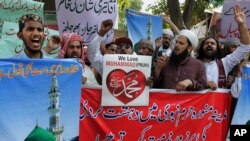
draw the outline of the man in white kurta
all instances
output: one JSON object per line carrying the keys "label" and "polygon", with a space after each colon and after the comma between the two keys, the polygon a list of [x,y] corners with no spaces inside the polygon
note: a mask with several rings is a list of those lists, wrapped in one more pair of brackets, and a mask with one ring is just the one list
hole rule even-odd
{"label": "man in white kurta", "polygon": [[[223,58],[221,58],[221,62],[223,66],[224,70],[225,78],[226,78],[228,74],[233,68],[236,65],[243,59],[245,54],[247,54],[250,50],[250,37],[246,23],[246,18],[244,13],[239,5],[238,5],[234,7],[235,16],[235,20],[238,25],[238,29],[240,34],[240,46],[232,53]],[[204,40],[201,44],[199,51],[199,55],[197,58],[203,61],[204,64],[206,69],[206,73],[208,88],[215,89],[218,87],[222,87],[220,86],[219,85],[219,69],[220,71],[217,59],[219,57],[217,53],[218,51],[219,45],[217,40],[211,37],[209,37]]]}

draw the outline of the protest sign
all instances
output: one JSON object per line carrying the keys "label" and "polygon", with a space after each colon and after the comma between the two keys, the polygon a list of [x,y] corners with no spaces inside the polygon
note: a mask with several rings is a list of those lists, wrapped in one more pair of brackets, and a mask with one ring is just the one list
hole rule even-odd
{"label": "protest sign", "polygon": [[102,82],[102,105],[105,106],[109,105],[116,106],[127,105],[131,106],[131,105],[135,106],[148,105],[148,99],[149,87],[145,85],[146,79],[150,77],[152,57],[150,56],[128,55],[104,55],[104,59],[103,68],[104,68]]}
{"label": "protest sign", "polygon": [[[54,138],[58,141],[69,140],[79,135],[79,103],[80,95],[82,66],[76,60],[70,59],[0,59],[0,99],[1,103],[0,110],[0,141],[24,141],[25,139],[34,140],[38,138],[48,139],[49,138]],[[39,135],[37,131],[39,131]]]}
{"label": "protest sign", "polygon": [[[60,33],[67,32],[71,32],[76,33],[82,36],[84,40],[85,44],[88,44],[95,36],[99,30],[102,22],[103,21],[107,19],[112,19],[114,24],[115,22],[118,10],[117,5],[117,1],[115,0],[93,0],[89,1],[83,0],[78,0],[66,1],[56,0],[56,8],[58,24]],[[111,41],[113,37],[114,31],[112,28],[105,36],[104,42],[111,42]]]}
{"label": "protest sign", "polygon": [[80,134],[79,141],[92,140],[97,140],[95,141],[104,140],[136,141],[153,140],[192,140],[215,141],[225,141],[229,126],[229,121],[231,97],[227,90],[221,90],[210,92],[186,92],[178,93],[168,90],[159,90],[154,89],[150,91],[150,100],[148,106],[103,106],[105,107],[100,106],[101,100],[101,89],[99,88],[84,87],[82,91],[80,113]]}
{"label": "protest sign", "polygon": [[[219,38],[222,42],[223,41],[227,39],[234,38],[239,38],[239,32],[237,23],[235,22],[234,7],[236,4],[241,5],[242,8],[246,16],[246,21],[247,27],[250,27],[250,18],[249,20],[250,12],[250,5],[249,1],[225,1],[223,7],[222,14],[222,18],[221,20],[219,32],[220,32]],[[249,31],[249,28],[248,29]]]}
{"label": "protest sign", "polygon": [[4,21],[11,22],[15,22],[17,23],[19,18],[23,15],[26,14],[34,14],[38,15],[43,19],[44,19],[44,15],[43,11],[44,3],[31,0],[0,0],[0,39],[1,37],[2,26],[4,22]]}

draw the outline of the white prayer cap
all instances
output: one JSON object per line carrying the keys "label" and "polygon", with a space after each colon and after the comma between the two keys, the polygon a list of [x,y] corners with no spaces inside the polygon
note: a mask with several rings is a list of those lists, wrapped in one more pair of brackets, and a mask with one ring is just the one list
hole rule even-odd
{"label": "white prayer cap", "polygon": [[184,29],[180,31],[179,34],[180,35],[187,37],[191,44],[194,50],[198,45],[198,41],[199,43],[197,35],[192,31],[190,30]]}
{"label": "white prayer cap", "polygon": [[172,39],[174,37],[174,33],[169,29],[163,29],[163,34],[168,34]]}

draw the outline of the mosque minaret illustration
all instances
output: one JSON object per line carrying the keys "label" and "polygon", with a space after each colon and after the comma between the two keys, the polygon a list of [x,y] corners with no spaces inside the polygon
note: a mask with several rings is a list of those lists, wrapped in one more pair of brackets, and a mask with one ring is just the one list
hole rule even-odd
{"label": "mosque minaret illustration", "polygon": [[51,141],[62,141],[62,134],[64,130],[64,126],[60,126],[60,111],[61,109],[59,104],[59,100],[60,92],[58,89],[58,81],[56,76],[54,75],[52,79],[51,87],[49,93],[48,92],[49,97],[50,105],[48,108],[49,116],[49,128],[47,128],[47,130],[40,127],[37,123],[34,129],[29,134],[25,139],[24,141],[34,141],[38,140]]}
{"label": "mosque minaret illustration", "polygon": [[50,90],[48,94],[49,95],[50,105],[48,109],[49,115],[50,115],[49,120],[49,126],[48,130],[54,134],[56,141],[61,141],[62,139],[62,137],[61,136],[64,130],[64,127],[62,126],[60,126],[60,113],[61,107],[60,109],[59,101],[60,91],[58,89],[58,81],[56,75],[54,75],[52,79],[52,82]]}
{"label": "mosque minaret illustration", "polygon": [[151,41],[152,37],[152,19],[151,18],[153,17],[149,16],[149,19],[147,25],[147,39]]}

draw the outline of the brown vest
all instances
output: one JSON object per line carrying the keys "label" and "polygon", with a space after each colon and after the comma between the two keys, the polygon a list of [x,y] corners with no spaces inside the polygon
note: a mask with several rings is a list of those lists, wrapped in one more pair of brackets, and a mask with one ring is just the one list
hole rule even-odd
{"label": "brown vest", "polygon": [[217,59],[216,61],[218,68],[219,73],[218,84],[218,88],[227,88],[226,85],[226,77],[224,67],[221,59]]}

